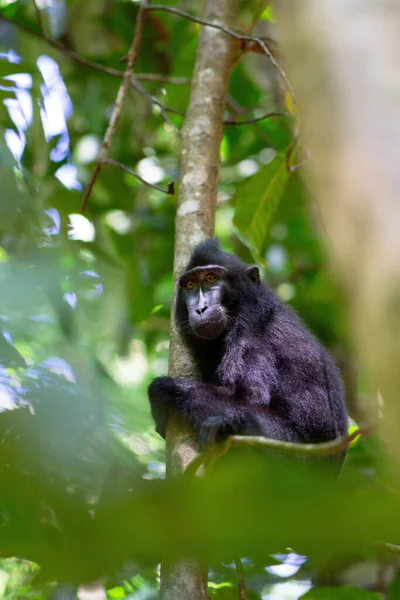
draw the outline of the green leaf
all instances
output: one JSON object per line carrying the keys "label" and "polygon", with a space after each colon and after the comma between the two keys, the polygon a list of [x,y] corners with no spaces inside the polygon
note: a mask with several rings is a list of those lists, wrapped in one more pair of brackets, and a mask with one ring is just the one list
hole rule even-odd
{"label": "green leaf", "polygon": [[276,20],[274,16],[273,9],[271,5],[270,5],[268,6],[267,6],[261,15],[261,20],[265,20],[274,23],[276,22]]}
{"label": "green leaf", "polygon": [[[348,428],[348,433],[349,437],[351,435],[359,429],[360,428],[356,425],[350,425]],[[354,440],[350,443],[350,447],[354,446],[355,445],[360,441],[361,437],[360,435],[353,439]]]}
{"label": "green leaf", "polygon": [[107,596],[110,598],[114,599],[125,598],[126,594],[124,588],[123,588],[119,586],[111,589],[107,591]]}
{"label": "green leaf", "polygon": [[217,590],[220,589],[228,587],[229,588],[233,587],[233,584],[230,582],[226,582],[216,583],[208,581],[208,588]]}
{"label": "green leaf", "polygon": [[245,243],[247,242],[254,255],[262,261],[261,252],[269,230],[271,219],[280,201],[289,176],[286,166],[286,152],[279,152],[274,159],[253,176],[237,186],[233,199],[236,204],[236,209],[233,221],[239,232],[243,234]]}
{"label": "green leaf", "polygon": [[163,307],[163,304],[159,304],[157,305],[152,309],[150,314],[153,315],[160,311]]}
{"label": "green leaf", "polygon": [[382,600],[382,596],[378,593],[370,592],[351,586],[344,586],[340,587],[329,587],[313,588],[301,597],[301,600]]}

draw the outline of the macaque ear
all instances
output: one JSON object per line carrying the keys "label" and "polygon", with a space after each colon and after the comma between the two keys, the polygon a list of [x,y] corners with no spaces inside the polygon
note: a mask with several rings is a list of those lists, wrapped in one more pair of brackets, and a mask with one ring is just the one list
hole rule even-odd
{"label": "macaque ear", "polygon": [[246,271],[246,276],[255,283],[258,284],[260,284],[260,276],[258,267],[249,267]]}

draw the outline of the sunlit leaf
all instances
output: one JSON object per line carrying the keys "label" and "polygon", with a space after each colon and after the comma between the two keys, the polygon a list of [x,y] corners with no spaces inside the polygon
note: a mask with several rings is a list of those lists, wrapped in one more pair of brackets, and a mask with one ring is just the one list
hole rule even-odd
{"label": "sunlit leaf", "polygon": [[219,583],[209,582],[208,584],[208,588],[217,590],[220,589],[229,587],[229,588],[233,587],[232,583],[230,582],[223,582]]}
{"label": "sunlit leaf", "polygon": [[158,313],[163,307],[163,305],[161,304],[157,305],[151,310],[151,313],[152,315]]}
{"label": "sunlit leaf", "polygon": [[254,175],[241,184],[237,185],[233,201],[237,205],[233,223],[244,236],[256,257],[261,258],[261,252],[269,230],[271,219],[280,201],[289,176],[286,166],[286,152],[280,152],[273,160]]}
{"label": "sunlit leaf", "polygon": [[267,6],[261,15],[261,20],[265,20],[270,22],[275,23],[276,21],[273,10],[273,8],[270,4],[269,6]]}
{"label": "sunlit leaf", "polygon": [[[351,435],[359,429],[360,428],[356,425],[350,425],[348,429],[348,433],[349,437]],[[361,436],[359,435],[353,439],[349,446],[351,447],[356,445],[361,438]]]}
{"label": "sunlit leaf", "polygon": [[115,599],[124,598],[126,597],[126,593],[123,587],[118,586],[106,591],[109,598]]}

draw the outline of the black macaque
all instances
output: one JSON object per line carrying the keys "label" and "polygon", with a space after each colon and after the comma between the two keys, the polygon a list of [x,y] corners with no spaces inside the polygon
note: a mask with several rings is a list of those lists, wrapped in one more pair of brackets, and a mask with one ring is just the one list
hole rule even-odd
{"label": "black macaque", "polygon": [[341,379],[332,357],[301,322],[292,309],[282,303],[273,292],[261,283],[257,267],[249,267],[238,258],[221,250],[217,240],[212,239],[199,244],[195,249],[185,272],[180,278],[175,319],[200,369],[201,381],[167,377],[157,377],[149,386],[149,398],[157,432],[164,438],[167,420],[172,413],[178,414],[193,430],[198,440],[208,427],[217,430],[217,440],[232,434],[257,435],[293,442],[319,443],[328,441],[345,434],[347,429],[347,416]]}

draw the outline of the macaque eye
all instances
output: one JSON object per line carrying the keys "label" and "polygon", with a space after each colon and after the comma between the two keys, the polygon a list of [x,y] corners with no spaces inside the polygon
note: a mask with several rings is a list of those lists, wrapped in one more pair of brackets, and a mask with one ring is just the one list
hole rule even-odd
{"label": "macaque eye", "polygon": [[209,284],[211,284],[215,282],[218,278],[215,274],[209,273],[204,277],[204,281]]}
{"label": "macaque eye", "polygon": [[194,288],[195,284],[194,280],[188,280],[185,285],[185,288],[190,290]]}

